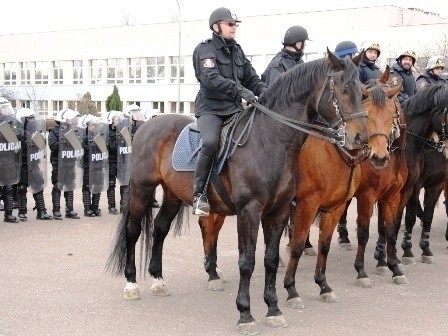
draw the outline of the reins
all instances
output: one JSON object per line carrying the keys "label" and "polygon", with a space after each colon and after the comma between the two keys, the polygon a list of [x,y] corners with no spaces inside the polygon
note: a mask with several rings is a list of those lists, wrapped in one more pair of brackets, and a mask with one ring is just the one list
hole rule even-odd
{"label": "reins", "polygon": [[406,132],[411,135],[417,139],[419,141],[429,147],[438,151],[439,152],[444,152],[442,151],[446,148],[445,141],[447,137],[445,128],[446,124],[447,111],[447,107],[445,107],[443,111],[442,128],[442,133],[440,138],[437,142],[433,140],[422,137],[409,131]]}

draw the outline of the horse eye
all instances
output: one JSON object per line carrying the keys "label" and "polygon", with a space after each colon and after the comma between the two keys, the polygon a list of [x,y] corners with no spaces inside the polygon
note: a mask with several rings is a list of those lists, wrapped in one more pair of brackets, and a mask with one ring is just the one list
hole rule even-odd
{"label": "horse eye", "polygon": [[341,94],[346,95],[348,94],[349,90],[347,86],[345,86],[340,89]]}

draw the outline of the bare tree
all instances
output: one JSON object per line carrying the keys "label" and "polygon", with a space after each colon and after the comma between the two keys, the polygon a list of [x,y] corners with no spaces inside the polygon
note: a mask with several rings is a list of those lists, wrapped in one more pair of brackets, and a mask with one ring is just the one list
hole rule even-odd
{"label": "bare tree", "polygon": [[130,14],[128,10],[125,10],[123,13],[122,24],[120,25],[125,26],[131,26],[136,25],[136,22],[135,17]]}

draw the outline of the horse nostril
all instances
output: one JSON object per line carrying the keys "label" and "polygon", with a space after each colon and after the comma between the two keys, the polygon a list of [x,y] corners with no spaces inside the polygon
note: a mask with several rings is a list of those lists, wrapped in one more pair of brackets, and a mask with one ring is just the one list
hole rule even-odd
{"label": "horse nostril", "polygon": [[355,138],[355,142],[357,145],[361,145],[365,143],[364,137],[360,134],[358,134],[360,133],[356,134]]}

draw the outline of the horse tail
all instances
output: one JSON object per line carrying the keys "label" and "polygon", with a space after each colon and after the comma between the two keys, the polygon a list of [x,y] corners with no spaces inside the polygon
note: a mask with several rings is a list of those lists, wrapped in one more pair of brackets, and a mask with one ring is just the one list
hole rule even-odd
{"label": "horse tail", "polygon": [[[141,245],[140,252],[140,274],[144,274],[144,278],[146,278],[146,272],[141,270],[147,270],[152,255],[153,237],[154,224],[152,208],[154,200],[151,200],[145,209],[145,213],[142,219],[140,241]],[[143,252],[145,253],[143,256]]]}
{"label": "horse tail", "polygon": [[182,203],[176,216],[175,221],[174,232],[174,236],[180,236],[182,233],[182,228],[185,221],[186,219],[187,224],[186,224],[189,229],[189,218],[188,213],[189,205],[185,203]]}

